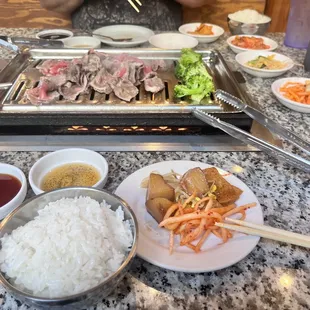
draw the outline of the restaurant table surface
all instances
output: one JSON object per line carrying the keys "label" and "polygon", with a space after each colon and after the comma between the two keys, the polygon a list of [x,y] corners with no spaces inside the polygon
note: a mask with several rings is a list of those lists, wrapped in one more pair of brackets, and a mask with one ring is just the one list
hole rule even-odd
{"label": "restaurant table surface", "polygon": [[[219,271],[196,274],[169,271],[155,266],[136,257],[128,274],[112,294],[89,309],[158,309],[162,310],[183,309],[310,309],[310,262],[308,249],[265,239],[261,239],[259,243],[249,255],[237,264]],[[310,180],[309,175],[261,152],[100,152],[108,161],[110,170],[106,189],[113,192],[125,178],[141,167],[161,161],[170,160],[194,160],[217,166],[229,171],[237,171],[236,176],[246,183],[258,198],[263,209],[265,224],[310,235]],[[310,115],[294,112],[281,105],[271,94],[270,86],[274,79],[263,80],[244,74],[249,92],[266,114],[310,143]],[[47,152],[8,152],[0,152],[0,162],[12,164],[22,169],[27,176],[31,166]],[[310,73],[304,73],[301,65],[306,51],[283,47],[283,34],[267,34],[280,44],[277,51],[291,57],[297,64],[291,72],[291,76],[301,76],[310,77]],[[0,310],[28,309],[28,307],[15,299],[0,286]],[[203,48],[217,48],[232,65],[234,55],[229,49],[225,41],[228,36],[227,34],[213,44],[199,46]],[[33,36],[37,30],[31,29],[8,29],[0,28],[0,33],[14,36]],[[15,55],[0,48],[0,58],[9,59]],[[296,149],[285,143],[285,148],[296,152]],[[28,198],[34,195],[29,186]],[[195,263],[195,255],[193,255],[193,266]]]}

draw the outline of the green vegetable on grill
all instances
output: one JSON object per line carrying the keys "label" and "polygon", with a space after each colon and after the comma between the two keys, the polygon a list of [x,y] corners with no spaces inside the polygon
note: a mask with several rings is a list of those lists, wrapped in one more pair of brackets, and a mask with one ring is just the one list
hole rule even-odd
{"label": "green vegetable on grill", "polygon": [[179,79],[180,84],[177,84],[174,89],[175,97],[180,98],[185,97],[189,97],[191,100],[199,102],[203,99],[210,96],[210,95],[214,90],[214,84],[212,78],[209,74],[204,64],[202,59],[202,55],[195,52],[191,49],[182,49],[181,57],[176,67],[175,72],[176,77]]}

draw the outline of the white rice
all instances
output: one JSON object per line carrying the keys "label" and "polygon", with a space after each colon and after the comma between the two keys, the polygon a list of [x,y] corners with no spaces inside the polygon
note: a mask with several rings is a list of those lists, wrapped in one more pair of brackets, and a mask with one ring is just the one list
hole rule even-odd
{"label": "white rice", "polygon": [[20,290],[32,292],[35,296],[54,298],[66,296],[78,293],[94,287],[117,270],[125,259],[132,244],[133,238],[129,222],[124,220],[124,214],[121,206],[114,212],[104,200],[101,204],[89,197],[81,197],[77,198],[64,198],[49,204],[39,211],[39,215],[33,220],[13,231],[11,235],[6,235],[1,239],[2,247],[0,254],[0,268]]}
{"label": "white rice", "polygon": [[229,14],[228,16],[231,20],[243,23],[250,24],[248,23],[258,24],[265,23],[270,21],[270,17],[263,15],[259,13],[255,10],[247,9],[239,11],[238,11],[232,14]]}

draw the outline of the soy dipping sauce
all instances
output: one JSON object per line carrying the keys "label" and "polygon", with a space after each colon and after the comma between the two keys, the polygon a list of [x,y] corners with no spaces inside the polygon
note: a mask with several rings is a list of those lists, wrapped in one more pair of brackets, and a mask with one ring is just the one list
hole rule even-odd
{"label": "soy dipping sauce", "polygon": [[18,179],[14,176],[7,174],[1,174],[0,172],[0,207],[4,206],[6,204],[14,198],[17,194],[21,188],[22,185],[19,179]]}

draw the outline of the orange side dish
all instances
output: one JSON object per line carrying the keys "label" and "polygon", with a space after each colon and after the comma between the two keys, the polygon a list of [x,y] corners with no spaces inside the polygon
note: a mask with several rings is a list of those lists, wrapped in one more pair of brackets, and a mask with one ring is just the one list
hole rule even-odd
{"label": "orange side dish", "polygon": [[189,34],[198,35],[214,35],[214,32],[212,31],[212,27],[211,25],[201,24],[195,29],[196,30],[192,32],[188,32]]}
{"label": "orange side dish", "polygon": [[254,37],[240,36],[236,36],[234,40],[231,42],[232,44],[241,48],[251,49],[258,50],[268,49],[271,47],[268,45],[264,44],[264,40],[261,38]]}
{"label": "orange side dish", "polygon": [[280,89],[280,91],[284,97],[290,100],[300,103],[305,104],[309,104],[310,106],[310,80],[305,82],[305,84],[297,82],[288,82],[283,85]]}

